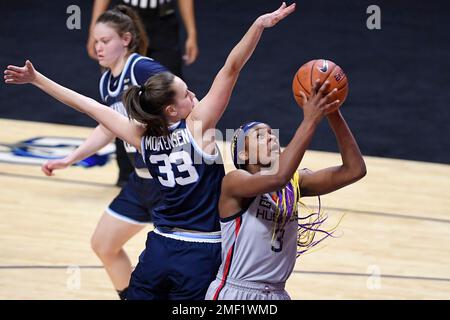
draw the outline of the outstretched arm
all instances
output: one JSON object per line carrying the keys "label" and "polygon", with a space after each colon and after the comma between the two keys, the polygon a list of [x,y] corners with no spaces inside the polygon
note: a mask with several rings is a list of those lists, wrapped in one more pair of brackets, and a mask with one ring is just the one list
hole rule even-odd
{"label": "outstretched arm", "polygon": [[224,65],[218,73],[208,93],[193,110],[187,119],[191,129],[194,121],[201,121],[202,127],[202,133],[211,128],[214,128],[225,110],[238,77],[241,70],[252,54],[258,43],[264,29],[272,27],[295,10],[295,3],[287,7],[284,1],[282,5],[278,10],[271,13],[259,16],[238,44],[233,49],[229,55]]}
{"label": "outstretched arm", "polygon": [[48,176],[53,175],[53,170],[60,169],[64,169],[92,155],[104,147],[114,139],[115,135],[110,131],[102,125],[98,125],[92,132],[88,138],[75,150],[64,158],[60,159],[56,159],[47,161],[43,164],[41,168],[44,173]]}
{"label": "outstretched arm", "polygon": [[64,87],[49,79],[35,70],[31,62],[27,60],[24,67],[13,66],[9,65],[5,71],[5,83],[10,84],[20,84],[31,83],[56,99],[78,111],[85,113],[103,125],[117,136],[131,144],[140,152],[140,143],[142,135],[144,131],[144,127],[122,115],[112,109],[74,91]]}
{"label": "outstretched arm", "polygon": [[334,167],[330,167],[316,172],[306,172],[304,169],[300,174],[300,188],[302,196],[311,196],[320,195],[332,192],[350,184],[355,182],[365,176],[366,172],[366,168],[365,163],[360,151],[357,143],[339,110],[328,115],[328,119],[330,126],[335,134],[342,158],[342,165]]}

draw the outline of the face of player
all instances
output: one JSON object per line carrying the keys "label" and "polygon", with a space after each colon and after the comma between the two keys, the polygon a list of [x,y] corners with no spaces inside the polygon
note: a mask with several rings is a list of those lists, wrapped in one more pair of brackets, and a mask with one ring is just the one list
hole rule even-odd
{"label": "face of player", "polygon": [[271,127],[266,124],[259,124],[254,127],[251,130],[247,135],[246,140],[246,145],[247,157],[250,164],[255,164],[259,165],[263,167],[268,167],[277,160],[280,154],[280,147],[278,138],[273,134]]}
{"label": "face of player", "polygon": [[194,107],[198,102],[198,101],[193,92],[189,90],[185,82],[179,77],[174,77],[173,87],[175,94],[174,103],[168,107],[168,111],[169,115],[177,119],[178,121],[182,119],[186,119],[191,112]]}
{"label": "face of player", "polygon": [[127,55],[128,51],[128,46],[130,42],[131,38],[129,33],[126,33],[121,37],[112,26],[104,23],[97,23],[94,28],[93,32],[95,43],[95,48],[99,63],[102,67],[111,68]]}

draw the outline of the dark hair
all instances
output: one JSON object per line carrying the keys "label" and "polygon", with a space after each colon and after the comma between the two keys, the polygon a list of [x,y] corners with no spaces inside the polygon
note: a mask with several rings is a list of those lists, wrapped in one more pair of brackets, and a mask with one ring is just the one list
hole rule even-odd
{"label": "dark hair", "polygon": [[130,119],[133,119],[146,125],[145,135],[157,136],[168,135],[168,123],[163,111],[167,105],[173,103],[175,95],[175,91],[172,86],[175,76],[169,72],[162,72],[151,77],[147,80],[144,86],[132,86],[123,94],[123,101],[128,115]]}
{"label": "dark hair", "polygon": [[130,52],[136,52],[142,55],[146,55],[148,46],[148,40],[146,32],[138,14],[132,9],[124,5],[119,5],[114,8],[105,12],[98,17],[96,23],[106,23],[111,25],[120,36],[128,32],[132,35],[132,38],[128,48]]}

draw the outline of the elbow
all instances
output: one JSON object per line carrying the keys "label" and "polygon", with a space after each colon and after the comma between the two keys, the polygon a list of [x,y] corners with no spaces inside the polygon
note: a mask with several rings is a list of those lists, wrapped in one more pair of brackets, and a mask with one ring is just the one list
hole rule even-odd
{"label": "elbow", "polygon": [[366,177],[367,172],[367,168],[365,162],[363,158],[362,157],[360,162],[359,169],[359,179],[362,179],[365,175]]}
{"label": "elbow", "polygon": [[361,157],[361,161],[357,163],[347,164],[343,164],[341,167],[342,172],[343,176],[344,185],[346,185],[354,183],[363,178],[367,173],[367,169],[364,161]]}
{"label": "elbow", "polygon": [[243,66],[243,63],[236,57],[232,54],[230,54],[230,55],[226,61],[222,69],[224,72],[226,74],[230,76],[239,74]]}
{"label": "elbow", "polygon": [[352,171],[352,181],[357,181],[361,179],[366,176],[367,172],[366,164],[365,163],[363,159],[362,158],[360,162],[357,166],[356,164],[354,168]]}
{"label": "elbow", "polygon": [[240,71],[240,70],[239,66],[235,63],[230,63],[232,64],[226,65],[224,66],[222,70],[224,71],[225,76],[230,78],[239,75]]}
{"label": "elbow", "polygon": [[367,168],[364,162],[363,161],[363,165],[361,171],[361,178],[365,177],[367,173]]}

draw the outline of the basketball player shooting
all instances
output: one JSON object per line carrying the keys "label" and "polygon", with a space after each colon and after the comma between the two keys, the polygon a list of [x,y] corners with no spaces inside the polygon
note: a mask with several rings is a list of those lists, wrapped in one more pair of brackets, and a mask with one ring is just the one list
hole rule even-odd
{"label": "basketball player shooting", "polygon": [[[304,118],[288,146],[281,154],[278,139],[272,133],[271,126],[258,122],[250,122],[240,127],[236,132],[232,141],[232,158],[237,170],[228,173],[223,179],[219,207],[222,242],[222,262],[216,278],[211,284],[205,298],[210,300],[289,300],[290,296],[284,289],[285,283],[294,269],[297,255],[305,251],[305,247],[311,247],[311,242],[302,242],[301,236],[306,229],[312,233],[323,232],[328,236],[328,232],[318,229],[324,220],[320,217],[311,223],[300,224],[298,217],[298,202],[301,197],[321,195],[335,191],[360,179],[366,174],[365,163],[356,142],[339,109],[340,101],[335,98],[336,88],[326,95],[330,84],[328,80],[320,87],[321,81],[317,78],[309,99],[301,91]],[[323,118],[326,117],[336,137],[342,158],[342,165],[326,168],[315,172],[297,169],[318,125]]]}

